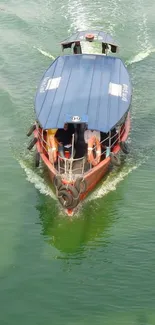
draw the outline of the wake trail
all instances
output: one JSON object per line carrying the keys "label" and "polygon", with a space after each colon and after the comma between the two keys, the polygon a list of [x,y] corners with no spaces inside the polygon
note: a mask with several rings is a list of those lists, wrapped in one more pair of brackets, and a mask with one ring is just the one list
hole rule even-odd
{"label": "wake trail", "polygon": [[155,49],[149,49],[145,51],[143,51],[134,56],[131,60],[127,60],[125,63],[127,64],[125,65],[129,65],[140,62],[141,61],[142,61],[148,57],[153,53],[155,53]]}
{"label": "wake trail", "polygon": [[[90,21],[89,17],[90,17],[89,13],[86,9],[84,5],[82,0],[69,0],[68,5],[68,18],[71,19],[71,25],[68,31],[70,35],[72,32],[85,30],[92,29],[91,21]],[[91,44],[88,42],[82,42],[81,47],[82,45],[82,52],[85,53],[91,54],[91,53],[95,54],[99,54],[100,52],[97,48],[95,44]]]}
{"label": "wake trail", "polygon": [[55,60],[55,58],[52,54],[41,49],[34,46],[35,49],[44,56],[52,59],[53,60]]}
{"label": "wake trail", "polygon": [[26,166],[25,162],[22,160],[20,160],[18,161],[20,165],[25,172],[27,177],[27,179],[30,183],[34,184],[35,188],[42,194],[47,195],[45,196],[49,196],[53,199],[56,200],[56,196],[54,194],[52,190],[46,183],[42,177],[40,176],[30,168]]}
{"label": "wake trail", "polygon": [[128,61],[126,61],[126,64],[129,65],[140,62],[147,58],[148,57],[153,53],[155,53],[155,48],[153,48],[150,37],[149,29],[148,25],[148,21],[144,6],[144,0],[137,0],[136,4],[136,8],[140,14],[140,18],[136,20],[137,32],[138,32],[137,39],[137,47],[139,47],[140,52]]}
{"label": "wake trail", "polygon": [[114,177],[113,172],[111,172],[107,178],[103,183],[100,188],[94,191],[87,199],[87,201],[90,201],[95,200],[99,198],[103,197],[109,193],[116,190],[117,189],[117,185],[126,178],[126,177],[140,166],[140,163],[139,165],[133,166],[131,167],[127,170],[122,171]]}
{"label": "wake trail", "polygon": [[[85,201],[86,202],[98,199],[108,194],[109,192],[114,191],[117,189],[117,185],[127,177],[130,173],[138,168],[141,164],[141,163],[132,166],[127,169],[127,166],[123,167],[123,169],[119,174],[117,170],[111,171],[107,178],[98,189],[94,190],[90,195]],[[50,197],[55,200],[57,200],[56,196],[52,190],[42,177],[37,174],[37,173],[27,166],[25,162],[22,160],[18,161],[20,165],[25,172],[27,177],[27,179],[30,183],[34,184],[35,187],[40,193]]]}
{"label": "wake trail", "polygon": [[[116,168],[109,172],[109,174],[106,179],[107,180],[103,180],[102,184],[96,189],[86,198],[84,202],[86,203],[103,197],[113,191],[117,190],[117,188],[118,184],[124,180],[127,176],[137,169],[144,163],[149,159],[150,155],[144,157],[142,154],[141,160],[139,156],[139,160],[136,164],[133,160],[133,157],[130,157],[129,159],[124,165],[120,171]],[[27,177],[27,179],[30,183],[34,184],[35,188],[42,194],[49,196],[54,200],[57,201],[57,198],[52,190],[45,180],[39,175],[29,167],[27,165],[22,159],[18,160],[18,161],[20,165],[25,172]],[[77,208],[74,215],[78,215],[82,208],[83,204],[82,201]],[[64,215],[64,210],[59,205],[60,211],[60,215]]]}
{"label": "wake trail", "polygon": [[148,155],[144,157],[143,154],[141,155],[139,155],[138,160],[137,162],[133,161],[134,158],[132,157],[128,158],[128,160],[124,165],[120,171],[116,168],[109,172],[109,174],[106,180],[104,180],[100,187],[95,190],[90,195],[86,200],[86,201],[90,201],[98,199],[103,197],[109,193],[116,190],[119,183],[123,181],[127,176],[137,169],[143,164],[150,158],[150,157],[149,153]]}

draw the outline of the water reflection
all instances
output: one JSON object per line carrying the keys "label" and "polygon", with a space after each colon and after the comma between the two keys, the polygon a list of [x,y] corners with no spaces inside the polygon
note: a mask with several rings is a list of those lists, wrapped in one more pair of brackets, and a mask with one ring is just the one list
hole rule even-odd
{"label": "water reflection", "polygon": [[45,196],[39,195],[39,203],[36,208],[39,212],[42,229],[42,233],[44,237],[46,242],[58,249],[60,252],[70,254],[68,255],[76,254],[80,253],[80,255],[85,252],[85,248],[89,246],[94,247],[100,245],[100,241],[102,241],[102,245],[107,245],[109,241],[109,228],[115,220],[115,216],[116,212],[114,206],[115,206],[114,201],[114,193],[110,193],[109,195],[95,201],[91,201],[84,204],[81,210],[78,214],[71,218],[66,216],[59,212],[59,206],[50,198]]}

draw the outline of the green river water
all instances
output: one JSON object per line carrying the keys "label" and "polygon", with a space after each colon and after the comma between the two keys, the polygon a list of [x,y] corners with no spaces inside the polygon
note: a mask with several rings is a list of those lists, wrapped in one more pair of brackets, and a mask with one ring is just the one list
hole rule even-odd
{"label": "green river water", "polygon": [[[0,0],[0,168],[0,325],[125,325],[155,325],[155,198],[155,137],[155,4],[153,0],[130,0],[61,0],[57,1],[51,0]],[[97,188],[80,207],[78,213],[72,218],[66,218],[56,201],[42,167],[36,171],[33,167],[33,154],[26,151],[27,142],[26,131],[34,120],[33,106],[36,89],[44,71],[50,64],[53,58],[61,53],[59,42],[77,29],[83,30],[88,28],[102,29],[111,33],[118,41],[120,45],[119,55],[128,67],[133,86],[132,117],[132,128],[129,139],[131,151],[121,168],[113,171]],[[92,50],[99,51],[98,46]],[[88,52],[92,49],[84,47]]]}

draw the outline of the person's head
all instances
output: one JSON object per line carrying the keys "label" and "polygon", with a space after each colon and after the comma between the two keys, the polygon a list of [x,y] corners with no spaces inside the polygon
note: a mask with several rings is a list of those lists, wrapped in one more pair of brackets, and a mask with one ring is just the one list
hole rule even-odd
{"label": "person's head", "polygon": [[76,46],[80,46],[80,42],[78,41],[76,41],[75,44]]}
{"label": "person's head", "polygon": [[65,131],[68,130],[68,123],[65,123],[64,125],[64,129]]}

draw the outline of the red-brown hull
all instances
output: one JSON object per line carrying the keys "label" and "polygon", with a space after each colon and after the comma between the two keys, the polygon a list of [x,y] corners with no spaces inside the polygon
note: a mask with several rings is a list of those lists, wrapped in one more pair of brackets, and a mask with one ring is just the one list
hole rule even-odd
{"label": "red-brown hull", "polygon": [[[92,169],[84,174],[84,178],[86,183],[86,190],[84,193],[80,194],[80,201],[84,199],[87,196],[89,192],[93,190],[97,184],[106,174],[109,168],[110,162],[111,161],[110,157],[107,157],[96,166]],[[40,153],[40,156],[42,160],[47,167],[49,171],[49,175],[52,182],[54,177],[57,173],[56,169],[53,166],[50,162],[46,155],[40,140],[38,140],[36,144],[37,151]],[[128,112],[128,116],[125,125],[125,130],[120,140],[121,141],[126,141],[126,138],[127,140],[130,129],[130,116]],[[112,152],[116,154],[121,150],[121,149],[119,144],[117,144],[113,147]],[[38,138],[38,132],[36,129],[34,132],[34,136]]]}

